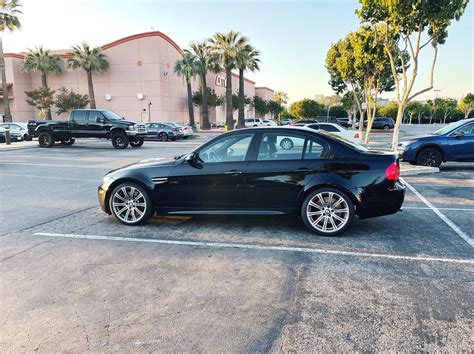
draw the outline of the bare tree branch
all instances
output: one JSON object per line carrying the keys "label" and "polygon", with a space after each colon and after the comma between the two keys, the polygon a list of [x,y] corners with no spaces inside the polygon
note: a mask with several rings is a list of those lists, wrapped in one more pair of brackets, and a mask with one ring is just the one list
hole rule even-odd
{"label": "bare tree branch", "polygon": [[415,93],[409,97],[408,98],[406,102],[408,103],[409,102],[414,98],[419,95],[432,89],[433,88],[434,80],[434,71],[437,58],[438,48],[437,46],[434,46],[434,50],[435,50],[431,67],[430,73],[429,86],[426,88]]}

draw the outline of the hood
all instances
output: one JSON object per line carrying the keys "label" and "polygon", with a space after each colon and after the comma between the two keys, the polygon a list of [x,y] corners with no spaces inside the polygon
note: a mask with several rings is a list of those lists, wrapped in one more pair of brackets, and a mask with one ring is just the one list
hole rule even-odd
{"label": "hood", "polygon": [[141,124],[139,122],[135,122],[126,120],[115,120],[117,121],[113,121],[119,124],[123,124],[124,125],[129,126],[137,124]]}
{"label": "hood", "polygon": [[164,174],[168,174],[165,172],[166,170],[170,171],[177,161],[173,159],[151,158],[152,159],[148,159],[142,160],[138,162],[123,166],[114,170],[109,171],[107,174],[108,175],[112,174],[117,175],[130,172],[134,170],[145,170],[150,168],[157,169],[163,169]]}
{"label": "hood", "polygon": [[420,135],[409,137],[405,137],[398,142],[401,142],[414,141],[427,138],[439,137],[439,136],[431,134],[422,134],[424,135]]}

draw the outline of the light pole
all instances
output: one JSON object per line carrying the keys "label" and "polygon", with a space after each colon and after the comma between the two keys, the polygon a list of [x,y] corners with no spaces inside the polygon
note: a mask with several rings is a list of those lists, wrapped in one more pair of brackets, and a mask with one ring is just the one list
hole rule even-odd
{"label": "light pole", "polygon": [[151,108],[152,104],[151,101],[149,101],[148,106],[149,122],[151,122]]}

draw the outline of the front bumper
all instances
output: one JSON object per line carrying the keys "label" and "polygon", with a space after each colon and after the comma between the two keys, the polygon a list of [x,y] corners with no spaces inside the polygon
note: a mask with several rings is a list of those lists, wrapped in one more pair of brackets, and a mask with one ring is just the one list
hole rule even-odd
{"label": "front bumper", "polygon": [[104,187],[102,183],[98,188],[98,198],[100,209],[105,212],[109,214],[110,214],[110,210],[107,209],[109,209],[105,202],[106,198],[107,189],[105,188]]}
{"label": "front bumper", "polygon": [[140,138],[145,139],[147,136],[146,130],[145,132],[139,131],[135,131],[127,130],[126,133],[127,137],[132,138]]}
{"label": "front bumper", "polygon": [[400,211],[404,201],[406,185],[402,181],[397,180],[392,187],[383,190],[378,190],[363,196],[362,201],[358,207],[356,212],[360,219],[370,218],[379,216],[390,215]]}

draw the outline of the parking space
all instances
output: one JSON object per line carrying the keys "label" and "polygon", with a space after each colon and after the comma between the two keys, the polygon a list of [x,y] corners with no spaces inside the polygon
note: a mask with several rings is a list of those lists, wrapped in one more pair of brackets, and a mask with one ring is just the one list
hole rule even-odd
{"label": "parking space", "polygon": [[404,178],[416,192],[408,189],[403,211],[391,216],[357,221],[341,237],[319,237],[311,234],[297,218],[255,217],[154,217],[149,224],[137,227],[125,227],[98,210],[96,188],[103,174],[112,169],[143,159],[162,159],[188,152],[208,138],[204,136],[188,141],[147,143],[140,149],[115,150],[105,142],[80,142],[72,147],[34,148],[1,152],[0,169],[1,214],[0,247],[3,325],[0,350],[61,350],[57,343],[69,350],[138,350],[181,351],[186,348],[198,351],[214,348],[218,351],[254,351],[277,350],[291,351],[378,350],[468,350],[473,346],[470,318],[474,301],[470,289],[473,284],[474,249],[459,232],[470,240],[474,237],[474,164],[448,164],[437,174],[414,176]]}

